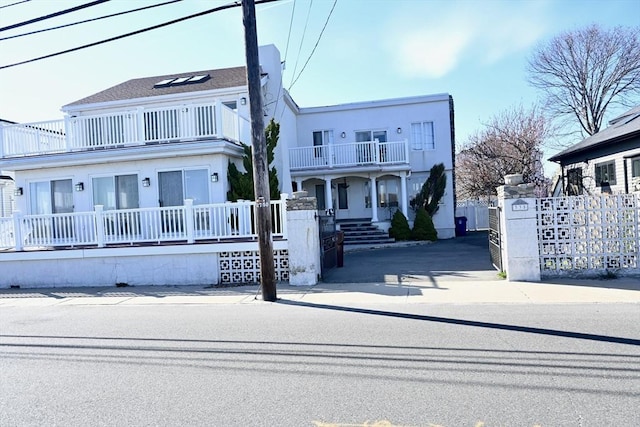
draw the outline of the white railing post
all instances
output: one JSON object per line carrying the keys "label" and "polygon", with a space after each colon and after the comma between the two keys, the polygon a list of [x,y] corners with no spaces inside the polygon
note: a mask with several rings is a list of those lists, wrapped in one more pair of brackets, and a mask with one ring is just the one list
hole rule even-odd
{"label": "white railing post", "polygon": [[0,126],[0,159],[4,157],[4,127],[1,123]]}
{"label": "white railing post", "polygon": [[65,151],[70,152],[71,150],[72,145],[71,141],[73,137],[73,133],[69,130],[71,129],[70,122],[70,117],[66,114],[64,118],[62,133],[63,133]]}
{"label": "white railing post", "polygon": [[145,128],[144,111],[143,107],[138,107],[135,112],[136,132],[138,143],[145,144]]}
{"label": "white railing post", "polygon": [[217,99],[214,106],[214,122],[215,128],[214,132],[217,137],[224,137],[223,121],[222,114],[222,103],[220,99]]}
{"label": "white railing post", "polygon": [[328,151],[329,158],[328,161],[329,168],[332,168],[333,166],[334,154],[334,147],[332,143],[328,145],[329,150]]}
{"label": "white railing post", "polygon": [[22,217],[20,211],[14,211],[12,215],[13,221],[13,225],[14,243],[15,251],[23,251],[23,241],[21,224],[22,222]]}
{"label": "white railing post", "polygon": [[194,221],[193,200],[191,199],[184,199],[184,211],[186,227],[186,231],[187,243],[191,244],[195,242],[194,233]]}
{"label": "white railing post", "polygon": [[104,230],[105,222],[103,216],[104,209],[103,205],[95,205],[94,210],[95,208],[95,213],[94,218],[97,244],[99,248],[105,247],[105,228]]}
{"label": "white railing post", "polygon": [[373,153],[372,160],[374,164],[378,164],[380,162],[379,151],[380,147],[379,142],[378,138],[374,139],[373,148]]}
{"label": "white railing post", "polygon": [[[280,223],[282,236],[284,239],[288,239],[287,214],[287,203],[286,203],[288,196],[286,193],[281,193],[280,198],[280,203],[279,207],[280,211]],[[301,186],[300,189],[301,191]]]}
{"label": "white railing post", "polygon": [[405,155],[405,163],[409,163],[410,161],[410,156],[409,143],[407,139],[404,139]]}

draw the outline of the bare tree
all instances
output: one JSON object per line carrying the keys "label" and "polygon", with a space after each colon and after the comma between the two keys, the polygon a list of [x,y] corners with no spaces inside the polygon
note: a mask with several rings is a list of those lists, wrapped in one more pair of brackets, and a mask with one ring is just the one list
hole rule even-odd
{"label": "bare tree", "polygon": [[569,125],[575,132],[577,119],[583,136],[595,134],[600,130],[607,108],[616,104],[627,106],[637,104],[640,91],[640,27],[626,28],[620,26],[607,31],[595,24],[585,28],[562,33],[551,40],[535,49],[528,63],[527,70],[529,83],[543,92],[545,99],[545,109],[548,116],[563,120],[563,125]]}
{"label": "bare tree", "polygon": [[458,199],[473,199],[488,198],[496,194],[496,187],[504,184],[504,175],[518,173],[522,173],[525,182],[535,184],[539,195],[546,195],[547,184],[542,165],[542,145],[549,132],[546,118],[534,106],[527,110],[520,106],[502,112],[493,117],[483,129],[470,136],[467,142],[456,156],[456,190]]}

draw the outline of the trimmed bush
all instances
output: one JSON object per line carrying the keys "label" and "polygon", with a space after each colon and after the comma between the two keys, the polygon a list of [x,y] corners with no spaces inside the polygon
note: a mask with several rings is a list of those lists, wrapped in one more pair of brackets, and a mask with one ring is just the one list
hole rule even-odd
{"label": "trimmed bush", "polygon": [[391,222],[391,226],[389,230],[389,236],[399,241],[403,241],[411,239],[411,230],[407,219],[402,212],[399,210],[394,213]]}
{"label": "trimmed bush", "polygon": [[425,210],[421,208],[417,210],[413,228],[411,236],[413,240],[422,240],[437,241],[437,232],[435,229],[432,219]]}

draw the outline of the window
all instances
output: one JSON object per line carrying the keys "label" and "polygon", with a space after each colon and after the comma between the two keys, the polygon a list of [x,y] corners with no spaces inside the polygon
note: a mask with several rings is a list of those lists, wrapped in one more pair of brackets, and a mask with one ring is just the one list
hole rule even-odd
{"label": "window", "polygon": [[93,195],[93,201],[94,205],[102,205],[104,210],[127,209],[134,209],[139,207],[138,186],[138,177],[135,173],[130,175],[125,175],[106,177],[98,177],[92,179]]}
{"label": "window", "polygon": [[429,121],[424,122],[416,122],[411,124],[411,141],[413,150],[434,150],[435,146],[434,129],[433,122]]}
{"label": "window", "polygon": [[377,181],[378,191],[378,203],[379,207],[398,207],[398,179],[383,179]]}
{"label": "window", "polygon": [[632,176],[633,178],[640,177],[640,158],[638,159],[633,159],[632,162]]}
{"label": "window", "polygon": [[583,191],[583,185],[582,168],[575,168],[567,171],[567,189],[566,191],[568,196],[582,195]]}
{"label": "window", "polygon": [[333,130],[324,130],[322,131],[314,131],[313,136],[314,156],[318,158],[319,157],[323,157],[323,150],[322,146],[325,145],[333,144]]}
{"label": "window", "polygon": [[175,171],[159,172],[158,177],[159,186],[160,206],[182,206],[185,199],[192,199],[194,205],[209,204],[209,175],[207,169],[194,169],[192,170],[181,170]]}
{"label": "window", "polygon": [[595,170],[595,180],[597,186],[601,186],[605,183],[612,185],[616,185],[615,165],[615,161],[597,164],[596,163]]}
{"label": "window", "polygon": [[[356,142],[362,143],[363,142],[371,142],[376,140],[380,143],[384,143],[387,142],[387,131],[375,131],[369,130],[367,131],[357,131],[355,134],[356,138]],[[357,146],[357,159],[358,163],[368,163],[374,161],[374,150],[372,145],[368,144],[362,144]]]}

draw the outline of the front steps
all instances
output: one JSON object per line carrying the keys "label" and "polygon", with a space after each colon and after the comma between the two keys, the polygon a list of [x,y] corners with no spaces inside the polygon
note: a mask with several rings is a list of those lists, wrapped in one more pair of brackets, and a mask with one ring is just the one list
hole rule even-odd
{"label": "front steps", "polygon": [[388,243],[394,243],[395,239],[389,237],[387,233],[381,230],[376,226],[372,224],[370,220],[364,219],[363,220],[356,219],[352,220],[342,220],[338,222],[340,230],[344,232],[344,245],[372,245]]}

